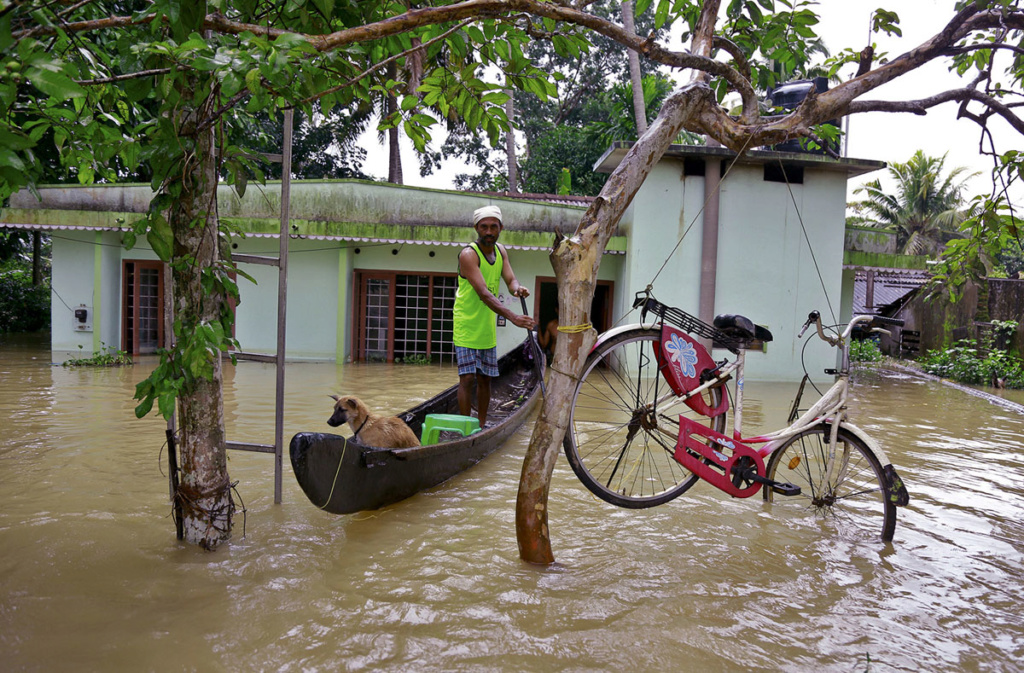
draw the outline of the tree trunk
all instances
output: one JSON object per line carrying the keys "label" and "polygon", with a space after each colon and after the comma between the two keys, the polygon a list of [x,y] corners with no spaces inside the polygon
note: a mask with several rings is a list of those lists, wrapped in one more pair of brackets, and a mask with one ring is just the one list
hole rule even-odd
{"label": "tree trunk", "polygon": [[[647,129],[646,109],[638,53],[631,49],[627,49],[628,64],[632,89],[634,113],[638,137],[644,134]],[[621,10],[624,28],[630,33],[635,33],[633,6],[631,1],[621,2]]]}
{"label": "tree trunk", "polygon": [[[389,147],[389,164],[388,183],[403,185],[403,179],[400,150],[400,135],[398,125],[388,129]],[[396,95],[388,93],[386,100],[386,109],[385,114],[389,117],[399,109]],[[393,79],[397,77],[397,70],[393,61],[388,67],[388,78]]]}
{"label": "tree trunk", "polygon": [[[398,126],[388,129],[389,143],[389,167],[388,182],[400,185],[404,185],[400,151],[400,138]],[[393,107],[394,97],[389,97],[389,107]]]}
{"label": "tree trunk", "polygon": [[518,193],[518,171],[514,132],[512,125],[512,121],[514,117],[514,91],[511,87],[505,90],[509,97],[505,104],[505,112],[509,122],[509,129],[506,134],[506,158],[508,170],[508,191],[512,193]]}
{"label": "tree trunk", "polygon": [[[716,106],[713,94],[703,83],[690,83],[672,94],[649,129],[629,151],[583,217],[575,235],[570,238],[557,237],[550,257],[558,285],[560,326],[587,325],[590,321],[590,308],[602,255],[619,220],[650,171],[678,135],[687,120],[696,117],[704,106]],[[553,562],[547,518],[547,505],[551,474],[567,427],[575,381],[589,352],[596,340],[596,332],[591,329],[583,333],[562,333],[557,341],[546,397],[525,458],[517,502],[516,530],[521,559],[530,563],[547,564]]]}
{"label": "tree trunk", "polygon": [[[213,372],[211,379],[195,377],[178,394],[180,464],[182,475],[177,495],[181,505],[185,540],[210,551],[230,538],[234,507],[227,467],[223,406],[221,357],[218,349],[207,353]],[[186,142],[194,140],[192,160],[186,162],[181,195],[175,200],[170,212],[170,223],[174,237],[172,266],[176,321],[181,322],[180,330],[194,331],[205,325],[219,322],[226,298],[222,293],[204,291],[202,271],[213,267],[219,259],[219,235],[216,195],[217,177],[213,143],[214,128],[196,135],[197,119],[202,120],[204,111],[192,108],[181,111],[179,118],[179,136]],[[192,100],[191,91],[181,99]]]}
{"label": "tree trunk", "polygon": [[[717,100],[699,72],[695,72],[691,82],[675,91],[666,101],[654,122],[627,153],[583,216],[574,236],[567,238],[557,237],[550,256],[558,284],[560,326],[574,327],[589,324],[594,287],[603,253],[621,217],[647,176],[689,120],[696,120],[704,112],[717,109]],[[521,558],[529,563],[548,564],[553,562],[547,516],[550,478],[568,423],[572,393],[586,356],[597,338],[593,328],[582,334],[562,333],[557,342],[546,397],[525,458],[517,500],[516,521],[517,539]],[[692,53],[710,55],[715,22],[720,6],[720,0],[705,0],[694,36]]]}

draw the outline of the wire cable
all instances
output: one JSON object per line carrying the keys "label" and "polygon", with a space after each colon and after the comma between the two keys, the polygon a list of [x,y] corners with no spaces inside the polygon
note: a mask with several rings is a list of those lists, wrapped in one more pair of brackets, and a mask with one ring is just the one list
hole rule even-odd
{"label": "wire cable", "polygon": [[827,303],[833,321],[838,322],[838,319],[835,313],[812,246],[798,205],[785,168],[780,157],[778,160],[780,168],[786,184],[807,245]]}

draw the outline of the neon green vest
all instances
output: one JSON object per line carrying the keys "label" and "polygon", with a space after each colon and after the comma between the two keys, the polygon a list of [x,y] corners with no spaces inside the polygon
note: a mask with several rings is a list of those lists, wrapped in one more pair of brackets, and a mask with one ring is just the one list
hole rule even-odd
{"label": "neon green vest", "polygon": [[[478,349],[488,349],[496,346],[496,315],[480,298],[470,283],[460,273],[454,308],[453,340],[456,346]],[[482,276],[489,291],[497,297],[503,266],[503,260],[499,248],[495,245],[495,262],[490,264],[475,242],[470,245],[479,257]]]}

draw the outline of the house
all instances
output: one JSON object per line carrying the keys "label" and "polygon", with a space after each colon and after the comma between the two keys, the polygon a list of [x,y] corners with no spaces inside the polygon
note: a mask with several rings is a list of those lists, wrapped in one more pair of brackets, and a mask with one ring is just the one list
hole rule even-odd
{"label": "house", "polygon": [[[843,288],[843,244],[847,178],[883,167],[883,163],[768,150],[750,152],[739,159],[726,148],[673,146],[653,170],[626,212],[602,260],[591,318],[597,330],[637,318],[630,314],[634,294],[653,283],[655,297],[695,314],[704,300],[703,311],[742,313],[775,333],[767,355],[747,358],[749,379],[790,380],[801,377],[799,345],[793,339],[811,309],[839,311]],[[586,198],[455,192],[353,180],[291,182],[287,290],[287,356],[292,359],[397,360],[412,356],[451,357],[451,319],[458,249],[475,237],[469,219],[474,208],[491,203],[501,206],[507,224],[501,236],[520,281],[533,292],[531,311],[544,323],[556,306],[554,275],[547,257],[556,231],[571,234],[590,201]],[[167,271],[142,239],[131,251],[122,247],[122,235],[147,207],[151,194],[149,185],[50,186],[39,189],[41,200],[26,192],[16,194],[0,215],[0,226],[44,230],[53,237],[52,350],[60,352],[114,346],[139,354],[153,352],[163,342]],[[263,187],[250,186],[243,199],[226,185],[218,190],[219,215],[237,232],[229,243],[235,253],[275,256],[279,247],[281,185],[273,182]],[[273,267],[245,265],[256,284],[240,278],[235,335],[246,351],[271,352],[276,348],[277,272]],[[612,171],[629,147],[617,142],[599,161],[596,170]],[[524,336],[513,325],[499,326],[499,351],[508,350]],[[835,359],[825,348],[810,364],[819,371]],[[505,293],[500,298],[516,311],[520,305]],[[717,254],[707,252],[711,237],[717,239]]]}
{"label": "house", "polygon": [[[766,346],[766,354],[749,353],[746,363],[747,379],[786,381],[801,379],[805,363],[810,374],[819,376],[824,368],[835,366],[835,353],[823,343],[803,351],[796,337],[811,310],[818,310],[830,322],[846,322],[851,314],[852,276],[843,272],[847,179],[885,167],[884,162],[850,159],[833,159],[817,154],[754,149],[737,159],[735,153],[723,147],[672,146],[650,173],[619,225],[627,240],[623,277],[617,284],[615,315],[625,315],[634,294],[653,282],[655,295],[664,303],[675,305],[709,322],[717,313],[738,313],[771,330],[774,340]],[[598,170],[611,171],[623,158],[629,145],[617,142],[598,163]]]}

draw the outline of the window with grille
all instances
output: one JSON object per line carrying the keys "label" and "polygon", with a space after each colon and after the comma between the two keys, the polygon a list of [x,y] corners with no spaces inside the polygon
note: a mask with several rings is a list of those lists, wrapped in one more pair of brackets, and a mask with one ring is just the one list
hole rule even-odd
{"label": "window with grille", "polygon": [[434,362],[454,360],[452,315],[458,278],[451,274],[416,274],[374,271],[357,271],[357,289],[356,359],[367,361],[402,361],[426,358]]}
{"label": "window with grille", "polygon": [[389,339],[391,320],[390,307],[392,303],[390,294],[392,283],[390,279],[368,278],[365,294],[365,323],[363,345],[364,358],[369,361],[385,361],[390,359]]}

